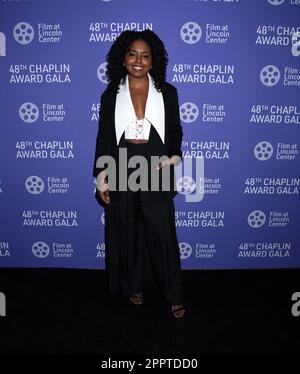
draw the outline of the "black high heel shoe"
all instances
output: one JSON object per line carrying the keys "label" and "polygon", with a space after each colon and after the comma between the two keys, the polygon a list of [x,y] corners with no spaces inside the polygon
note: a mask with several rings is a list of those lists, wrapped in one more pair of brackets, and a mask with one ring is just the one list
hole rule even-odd
{"label": "black high heel shoe", "polygon": [[[180,320],[185,316],[186,312],[186,311],[183,305],[178,305],[177,304],[175,309],[174,307],[174,310],[171,311],[172,315],[176,320]],[[173,308],[175,305],[174,305],[172,305],[172,310]]]}
{"label": "black high heel shoe", "polygon": [[138,306],[142,305],[143,301],[143,297],[142,293],[139,293],[135,294],[130,297],[130,301],[135,305]]}

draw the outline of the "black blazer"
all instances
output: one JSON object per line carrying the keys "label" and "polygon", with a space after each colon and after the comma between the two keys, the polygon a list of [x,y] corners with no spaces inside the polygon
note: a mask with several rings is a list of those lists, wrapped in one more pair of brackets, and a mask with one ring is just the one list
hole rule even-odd
{"label": "black blazer", "polygon": [[[180,120],[177,89],[172,85],[167,82],[162,92],[165,109],[165,143],[162,142],[160,137],[155,128],[151,124],[148,146],[148,153],[147,157],[148,165],[150,165],[150,157],[166,155],[169,157],[177,155],[182,159],[181,145],[183,133]],[[123,132],[118,146],[116,141],[115,124],[114,119],[115,115],[116,93],[106,89],[101,96],[101,104],[99,116],[99,128],[97,137],[94,163],[93,170],[93,176],[97,177],[98,173],[106,168],[96,168],[97,159],[101,156],[106,155],[113,156],[118,165],[118,149],[121,147],[126,147]],[[169,191],[162,191],[160,186],[159,191],[141,191],[141,200],[145,202],[151,202],[160,201],[166,198],[173,198],[177,193],[176,188],[173,188]],[[170,166],[170,186],[174,187],[174,166]],[[111,200],[115,199],[120,192],[116,191],[110,191]],[[150,166],[149,168],[149,177],[150,175]],[[117,168],[117,176],[118,174],[118,166]]]}

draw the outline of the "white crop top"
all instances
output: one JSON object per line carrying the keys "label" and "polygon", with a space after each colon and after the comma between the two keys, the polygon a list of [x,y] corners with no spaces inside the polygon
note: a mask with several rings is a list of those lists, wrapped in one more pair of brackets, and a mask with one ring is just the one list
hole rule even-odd
{"label": "white crop top", "polygon": [[143,139],[147,140],[149,139],[151,124],[146,118],[140,119],[135,118],[130,121],[127,126],[125,130],[125,139]]}
{"label": "white crop top", "polygon": [[125,130],[125,139],[149,139],[151,125],[153,125],[158,133],[163,143],[165,142],[165,110],[162,92],[158,92],[155,87],[151,75],[148,73],[149,86],[144,118],[140,120],[137,119],[133,104],[131,98],[129,89],[128,74],[126,76],[124,85],[120,84],[118,93],[116,98],[115,117],[116,140],[118,145],[122,135]]}

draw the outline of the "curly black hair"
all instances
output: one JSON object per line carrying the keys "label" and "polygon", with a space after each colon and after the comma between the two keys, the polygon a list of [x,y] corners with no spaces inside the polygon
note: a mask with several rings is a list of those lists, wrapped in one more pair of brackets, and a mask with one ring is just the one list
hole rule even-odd
{"label": "curly black hair", "polygon": [[149,72],[154,81],[155,88],[159,91],[163,91],[166,83],[166,70],[168,62],[168,55],[163,43],[156,33],[149,29],[141,31],[134,31],[128,30],[121,33],[111,47],[106,57],[108,63],[107,70],[108,84],[107,89],[118,92],[119,85],[125,83],[125,78],[127,74],[127,70],[123,65],[125,55],[131,44],[136,40],[142,40],[148,44],[152,53],[152,67]]}

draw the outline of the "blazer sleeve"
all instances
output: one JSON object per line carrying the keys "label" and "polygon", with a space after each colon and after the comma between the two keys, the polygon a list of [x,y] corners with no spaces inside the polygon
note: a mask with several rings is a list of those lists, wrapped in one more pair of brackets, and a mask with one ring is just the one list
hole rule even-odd
{"label": "blazer sleeve", "polygon": [[97,135],[95,154],[93,169],[93,176],[96,177],[102,171],[106,169],[106,167],[100,168],[96,168],[97,159],[102,156],[111,154],[111,122],[110,120],[111,114],[109,110],[109,105],[105,92],[101,96],[100,102],[99,121],[98,131]]}
{"label": "blazer sleeve", "polygon": [[169,148],[169,152],[168,156],[171,157],[175,155],[179,156],[182,159],[181,143],[182,143],[183,132],[180,120],[178,97],[177,89],[173,85],[170,113],[170,119],[168,135]]}

